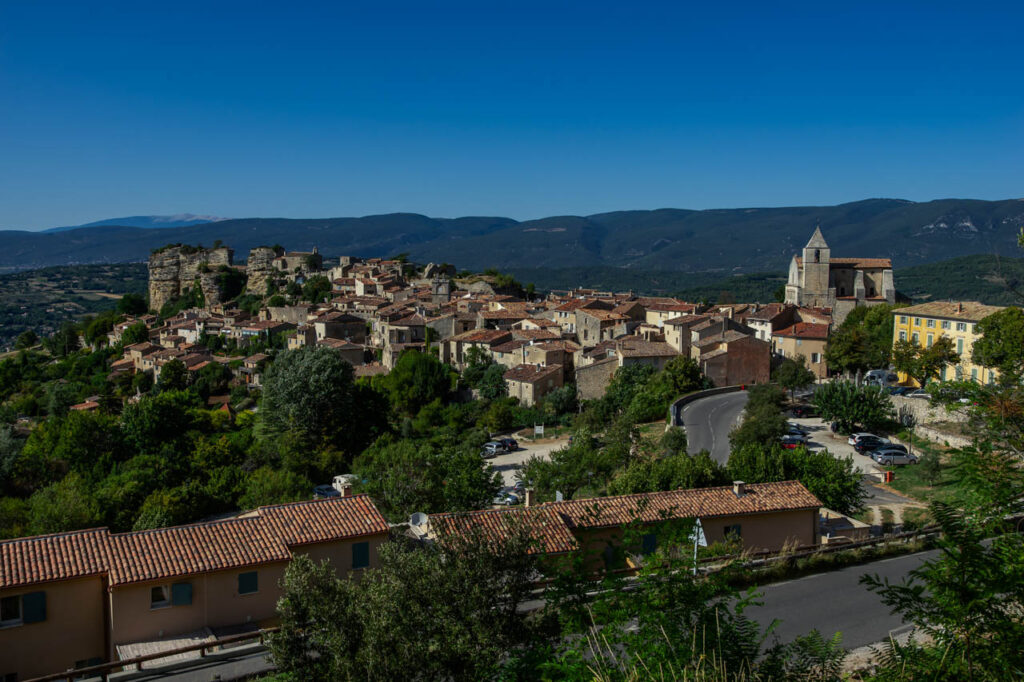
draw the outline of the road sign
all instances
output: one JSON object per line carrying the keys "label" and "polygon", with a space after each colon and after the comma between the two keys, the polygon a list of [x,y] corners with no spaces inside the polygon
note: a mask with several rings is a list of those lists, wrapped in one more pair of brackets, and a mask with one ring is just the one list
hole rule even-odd
{"label": "road sign", "polygon": [[534,430],[534,435],[535,437],[544,435],[544,425],[542,424],[540,425],[535,425]]}
{"label": "road sign", "polygon": [[693,530],[691,531],[690,538],[695,544],[695,546],[706,547],[708,546],[705,534],[703,530],[702,524],[699,518],[696,518]]}

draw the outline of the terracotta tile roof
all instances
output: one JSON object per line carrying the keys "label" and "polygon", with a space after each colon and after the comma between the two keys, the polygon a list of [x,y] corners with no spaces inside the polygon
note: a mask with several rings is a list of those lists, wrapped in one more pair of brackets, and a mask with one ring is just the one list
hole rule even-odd
{"label": "terracotta tile roof", "polygon": [[665,321],[663,324],[672,326],[681,325],[692,325],[710,320],[712,316],[704,314],[698,314],[696,315],[687,315],[671,318]]}
{"label": "terracotta tile roof", "polygon": [[734,494],[732,486],[697,489],[677,490],[610,497],[585,499],[550,503],[544,506],[553,509],[565,519],[570,528],[598,528],[623,525],[633,521],[654,522],[670,519],[718,517],[820,508],[821,502],[796,480],[771,483],[747,484],[745,494],[739,498]]}
{"label": "terracotta tile roof", "polygon": [[511,340],[512,336],[509,332],[504,330],[473,329],[454,336],[448,340],[470,343],[484,343],[491,345]]}
{"label": "terracotta tile roof", "polygon": [[0,588],[8,588],[37,583],[102,574],[106,571],[108,564],[108,530],[103,528],[29,537],[0,542]]}
{"label": "terracotta tile roof", "polygon": [[[560,339],[560,334],[552,332],[546,329],[512,329],[511,332],[514,339],[537,340]],[[558,327],[557,323],[550,323],[554,327]]]}
{"label": "terracotta tile roof", "polygon": [[248,517],[215,522],[128,533],[110,536],[111,553],[110,585],[117,585],[289,560],[290,554],[279,536],[259,517]]}
{"label": "terracotta tile roof", "polygon": [[669,357],[679,355],[678,351],[667,343],[661,342],[652,342],[641,339],[623,339],[616,344],[616,352],[623,357]]}
{"label": "terracotta tile roof", "polygon": [[986,305],[979,302],[969,301],[960,302],[942,301],[935,301],[892,310],[894,315],[903,315],[923,317],[932,317],[963,321],[979,321],[990,315],[1005,309],[1004,307]]}
{"label": "terracotta tile roof", "polygon": [[508,380],[526,383],[535,383],[554,374],[562,372],[562,365],[558,364],[553,364],[545,366],[528,364],[520,364],[504,373],[503,378]]}
{"label": "terracotta tile roof", "polygon": [[111,535],[106,528],[25,538],[0,542],[0,588],[107,573],[111,586],[290,560],[290,547],[339,539],[386,533],[389,526],[366,495],[356,496],[309,501],[260,508],[253,514],[232,519]]}
{"label": "terracotta tile roof", "polygon": [[508,536],[516,528],[516,524],[526,524],[531,537],[536,544],[532,554],[560,554],[576,550],[578,545],[563,517],[547,506],[539,507],[480,511],[430,515],[431,532],[436,535],[465,534],[479,532],[484,539],[494,542],[499,542]]}
{"label": "terracotta tile roof", "polygon": [[[850,266],[859,269],[892,269],[891,259],[883,258],[831,257],[829,265]],[[801,266],[803,261],[802,257],[796,257],[797,265]]]}
{"label": "terracotta tile roof", "polygon": [[582,308],[577,311],[577,314],[585,314],[596,318],[602,321],[609,321],[613,322],[618,321],[624,321],[629,319],[628,317],[612,310]]}
{"label": "terracotta tile roof", "polygon": [[822,324],[798,322],[786,328],[773,332],[774,336],[808,339],[817,339],[824,340],[828,338],[829,334],[829,324]]}
{"label": "terracotta tile roof", "polygon": [[501,344],[499,344],[491,347],[491,351],[497,353],[506,353],[515,351],[529,343],[523,339],[509,341]]}
{"label": "terracotta tile roof", "polygon": [[[302,501],[288,504],[260,507],[260,517],[265,518],[267,524],[279,534],[289,546],[321,542],[340,537],[356,537],[364,535],[384,533],[388,531],[389,525],[366,494],[323,500]],[[324,505],[325,501],[332,503]]]}

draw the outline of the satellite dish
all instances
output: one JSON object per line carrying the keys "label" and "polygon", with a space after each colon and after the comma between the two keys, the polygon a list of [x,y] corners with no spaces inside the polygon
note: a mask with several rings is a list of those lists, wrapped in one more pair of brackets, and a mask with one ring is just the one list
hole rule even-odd
{"label": "satellite dish", "polygon": [[410,525],[419,527],[427,524],[428,520],[427,514],[420,512],[415,512],[410,516],[409,521]]}

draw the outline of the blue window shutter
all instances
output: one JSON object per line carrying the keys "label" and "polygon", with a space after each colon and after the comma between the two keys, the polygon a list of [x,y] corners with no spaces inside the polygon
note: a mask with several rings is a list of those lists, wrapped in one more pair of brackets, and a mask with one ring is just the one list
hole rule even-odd
{"label": "blue window shutter", "polygon": [[369,546],[368,542],[359,542],[352,545],[352,568],[355,569],[364,568],[369,566]]}
{"label": "blue window shutter", "polygon": [[238,574],[238,590],[239,594],[248,594],[258,592],[258,575],[256,571]]}
{"label": "blue window shutter", "polygon": [[27,593],[22,596],[23,623],[34,623],[46,621],[46,593],[42,591]]}
{"label": "blue window shutter", "polygon": [[193,588],[191,583],[185,582],[173,584],[171,587],[171,605],[176,606],[191,605]]}
{"label": "blue window shutter", "polygon": [[642,538],[642,553],[645,555],[651,554],[655,552],[657,547],[657,536],[653,533],[645,534]]}

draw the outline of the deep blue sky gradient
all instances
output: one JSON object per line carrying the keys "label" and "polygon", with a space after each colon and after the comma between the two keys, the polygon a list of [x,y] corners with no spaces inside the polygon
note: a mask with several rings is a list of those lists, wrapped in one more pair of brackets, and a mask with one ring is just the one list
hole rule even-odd
{"label": "deep blue sky gradient", "polygon": [[436,216],[499,215],[522,218],[637,208],[696,208],[836,203],[880,196],[922,200],[950,197],[995,199],[1024,196],[1024,53],[1020,39],[1024,8],[1020,3],[675,3],[438,2],[391,3],[73,2],[0,1],[0,229],[36,229],[122,215],[190,212],[228,216],[327,217],[410,211]]}

